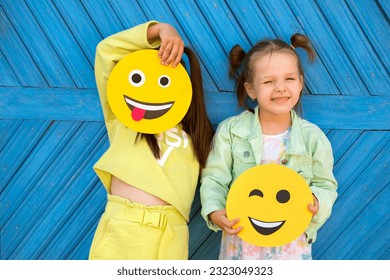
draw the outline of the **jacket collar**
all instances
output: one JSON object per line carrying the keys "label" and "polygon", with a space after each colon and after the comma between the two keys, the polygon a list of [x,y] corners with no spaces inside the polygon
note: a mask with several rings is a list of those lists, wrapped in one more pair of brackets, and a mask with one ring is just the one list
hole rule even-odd
{"label": "jacket collar", "polygon": [[[243,125],[241,122],[232,129],[232,133],[238,136],[248,140],[251,145],[253,151],[255,156],[256,162],[258,164],[260,163],[261,159],[263,144],[262,129],[259,120],[259,108],[257,105],[254,109],[254,114],[248,111],[245,113],[244,118],[249,118],[245,121],[250,125]],[[287,149],[287,154],[293,154],[300,155],[305,154],[306,149],[305,149],[303,136],[301,130],[302,120],[293,109],[291,112],[292,125],[290,135],[290,143]]]}

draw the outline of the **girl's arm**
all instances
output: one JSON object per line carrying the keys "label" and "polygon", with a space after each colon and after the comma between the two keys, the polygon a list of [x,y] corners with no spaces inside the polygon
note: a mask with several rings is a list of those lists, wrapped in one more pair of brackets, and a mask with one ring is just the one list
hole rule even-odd
{"label": "girl's arm", "polygon": [[150,21],[112,35],[101,41],[96,48],[95,65],[95,77],[104,117],[108,133],[109,139],[112,140],[113,124],[115,117],[109,106],[107,96],[107,84],[109,76],[118,61],[130,53],[142,49],[153,49],[158,48],[161,44],[159,55],[163,64],[170,64],[172,61],[175,66],[180,61],[183,53],[184,44],[180,36],[176,31],[174,27],[164,23],[159,23],[155,21]]}
{"label": "girl's arm", "polygon": [[337,182],[333,174],[333,156],[331,144],[324,134],[322,132],[319,138],[312,148],[313,153],[312,157],[313,161],[313,177],[310,184],[310,187],[314,197],[313,207],[309,207],[314,215],[310,224],[306,232],[308,236],[308,240],[312,240],[313,243],[316,238],[316,233],[319,229],[331,215],[333,205],[337,197]]}
{"label": "girl's arm", "polygon": [[202,172],[200,192],[202,207],[201,213],[209,228],[215,231],[222,229],[226,227],[230,228],[236,221],[232,225],[228,219],[227,219],[225,210],[226,204],[226,200],[232,178],[231,169],[232,163],[231,146],[229,132],[229,122],[225,121],[220,124],[213,139],[212,149],[208,157],[205,169]]}

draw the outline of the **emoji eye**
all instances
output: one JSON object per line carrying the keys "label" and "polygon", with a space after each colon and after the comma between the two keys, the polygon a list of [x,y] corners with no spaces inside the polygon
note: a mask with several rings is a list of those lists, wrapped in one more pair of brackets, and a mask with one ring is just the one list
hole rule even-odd
{"label": "emoji eye", "polygon": [[128,79],[131,85],[135,86],[133,87],[138,87],[142,86],[145,82],[145,75],[142,71],[138,70],[134,70],[132,71],[131,71],[128,77]]}
{"label": "emoji eye", "polygon": [[281,190],[276,194],[276,198],[279,203],[285,203],[289,201],[290,199],[290,193],[286,190]]}
{"label": "emoji eye", "polygon": [[251,191],[249,195],[249,197],[254,196],[258,196],[262,197],[264,196],[262,192],[263,191],[257,190],[259,189],[255,189]]}
{"label": "emoji eye", "polygon": [[160,86],[164,88],[169,86],[170,84],[170,78],[167,76],[165,75],[163,75],[159,77],[158,82]]}

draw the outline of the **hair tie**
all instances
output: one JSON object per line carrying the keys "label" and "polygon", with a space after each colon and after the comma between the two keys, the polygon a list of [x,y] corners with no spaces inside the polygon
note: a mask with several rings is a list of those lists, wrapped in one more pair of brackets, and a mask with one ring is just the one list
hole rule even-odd
{"label": "hair tie", "polygon": [[291,43],[290,45],[293,50],[295,50],[295,48]]}

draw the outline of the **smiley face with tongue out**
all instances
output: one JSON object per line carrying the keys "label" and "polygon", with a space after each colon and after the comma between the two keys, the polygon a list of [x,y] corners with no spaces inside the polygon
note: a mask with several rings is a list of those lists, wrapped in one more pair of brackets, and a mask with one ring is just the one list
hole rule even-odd
{"label": "smiley face with tongue out", "polygon": [[227,217],[231,220],[237,218],[241,219],[234,227],[242,226],[242,230],[238,234],[244,241],[258,246],[269,247],[280,246],[289,243],[296,239],[305,231],[311,220],[312,215],[308,208],[309,203],[313,203],[313,199],[311,191],[308,185],[301,175],[288,167],[276,164],[262,164],[247,170],[240,175],[230,188],[226,203],[226,207]]}
{"label": "smiley face with tongue out", "polygon": [[180,64],[176,67],[161,65],[157,50],[141,50],[129,54],[117,63],[109,77],[107,87],[108,102],[112,111],[116,118],[126,126],[138,132],[153,134],[167,130],[178,124],[183,118],[187,112],[191,102],[192,96],[192,85],[186,69]]}

